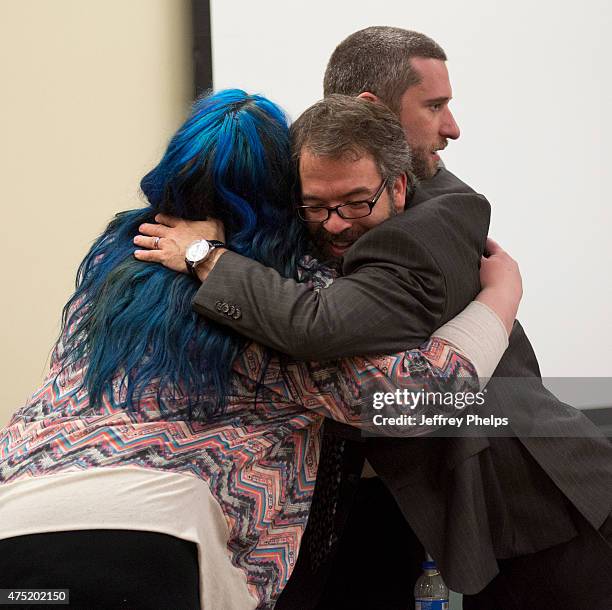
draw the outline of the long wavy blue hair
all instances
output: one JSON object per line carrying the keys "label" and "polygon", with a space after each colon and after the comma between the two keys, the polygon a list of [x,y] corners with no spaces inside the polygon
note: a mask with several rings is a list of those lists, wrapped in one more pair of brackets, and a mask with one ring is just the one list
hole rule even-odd
{"label": "long wavy blue hair", "polygon": [[173,272],[160,265],[140,262],[133,257],[133,238],[142,222],[151,222],[159,211],[186,219],[220,218],[225,224],[227,247],[273,268],[286,277],[295,276],[297,262],[305,249],[305,235],[290,206],[290,194],[295,180],[290,158],[288,127],[284,113],[266,98],[234,89],[198,98],[188,119],[172,138],[160,163],[141,180],[141,187],[150,205],[146,208],[122,212],[115,217],[94,244],[78,269],[76,291],[64,308],[62,330],[71,329],[64,343],[68,364],[87,358],[87,369],[84,380],[91,404],[98,404],[104,397],[113,401],[112,383],[120,374],[126,408],[136,409],[143,392],[152,381],[159,381],[158,398],[166,395],[188,397],[189,416],[206,419],[223,411],[230,382],[232,363],[248,341],[229,329],[198,317],[192,310],[191,301],[200,284],[188,275]]}

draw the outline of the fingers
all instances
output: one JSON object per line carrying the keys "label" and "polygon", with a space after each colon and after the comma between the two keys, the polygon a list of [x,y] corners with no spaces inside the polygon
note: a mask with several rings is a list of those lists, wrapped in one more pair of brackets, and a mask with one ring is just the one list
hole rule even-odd
{"label": "fingers", "polygon": [[506,250],[505,250],[495,241],[492,238],[488,237],[486,242],[485,255],[488,258],[495,256],[495,257],[504,259],[517,265],[516,261],[512,258]]}
{"label": "fingers", "polygon": [[165,237],[168,232],[168,227],[160,224],[144,223],[139,226],[139,232],[147,236],[158,237]]}
{"label": "fingers", "polygon": [[139,260],[146,262],[151,262],[162,263],[163,254],[158,250],[134,250],[134,257]]}
{"label": "fingers", "polygon": [[155,221],[161,225],[164,225],[168,227],[176,227],[181,220],[172,216],[160,213],[155,216]]}
{"label": "fingers", "polygon": [[[162,242],[166,245],[163,249],[146,249],[148,250],[139,249],[134,251],[134,257],[139,261],[151,263],[158,263],[175,272],[188,273],[185,261],[184,253],[180,251],[175,242],[171,239],[167,239]],[[152,239],[140,235],[138,241]]]}
{"label": "fingers", "polygon": [[498,243],[491,238],[487,237],[485,248],[485,256],[491,256],[497,254],[503,253],[504,251]]}
{"label": "fingers", "polygon": [[133,239],[134,244],[143,248],[147,248],[153,250],[158,250],[162,248],[162,238],[158,237],[150,237],[142,235],[136,235]]}

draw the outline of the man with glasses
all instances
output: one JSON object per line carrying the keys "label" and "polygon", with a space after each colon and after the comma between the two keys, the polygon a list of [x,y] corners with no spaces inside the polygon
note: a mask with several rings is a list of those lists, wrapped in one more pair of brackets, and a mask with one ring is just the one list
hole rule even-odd
{"label": "man with glasses", "polygon": [[[406,192],[406,174],[403,172],[396,176],[386,176],[380,183],[380,176],[374,159],[368,155],[354,161],[350,158],[314,155],[306,149],[300,156],[300,179],[302,187],[301,205],[297,206],[297,214],[306,222],[320,258],[327,261],[338,261],[362,235],[385,220],[403,211],[404,199],[394,195]],[[345,202],[331,206],[325,204],[333,201]]]}

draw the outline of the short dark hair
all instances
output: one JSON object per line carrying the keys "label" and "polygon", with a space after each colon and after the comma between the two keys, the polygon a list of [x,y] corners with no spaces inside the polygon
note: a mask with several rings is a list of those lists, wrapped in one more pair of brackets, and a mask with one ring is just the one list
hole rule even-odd
{"label": "short dark hair", "polygon": [[316,156],[339,158],[347,156],[356,160],[367,154],[372,156],[382,177],[388,179],[390,188],[399,176],[405,172],[411,186],[413,182],[411,171],[411,155],[404,131],[397,117],[386,106],[355,97],[333,94],[319,101],[307,109],[293,124],[290,129],[292,156],[298,168],[302,151],[306,149]]}
{"label": "short dark hair", "polygon": [[374,94],[394,112],[399,113],[401,96],[411,86],[418,83],[420,79],[418,72],[411,66],[410,59],[414,57],[432,58],[446,61],[447,57],[444,51],[435,41],[423,34],[417,32],[389,26],[372,26],[351,34],[337,46],[329,60],[324,77],[324,95],[337,94],[356,96],[364,92],[370,92]]}

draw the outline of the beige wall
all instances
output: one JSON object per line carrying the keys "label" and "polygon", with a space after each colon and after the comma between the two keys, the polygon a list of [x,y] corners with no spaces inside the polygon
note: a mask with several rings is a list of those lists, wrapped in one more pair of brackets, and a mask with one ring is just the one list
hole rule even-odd
{"label": "beige wall", "polygon": [[0,426],[42,380],[50,349],[58,333],[61,308],[72,291],[76,268],[92,241],[116,211],[142,205],[138,192],[139,179],[159,158],[168,138],[184,117],[192,95],[190,0],[0,0],[0,161],[2,216],[0,223],[0,251],[2,255],[2,296],[0,300],[1,374]]}

